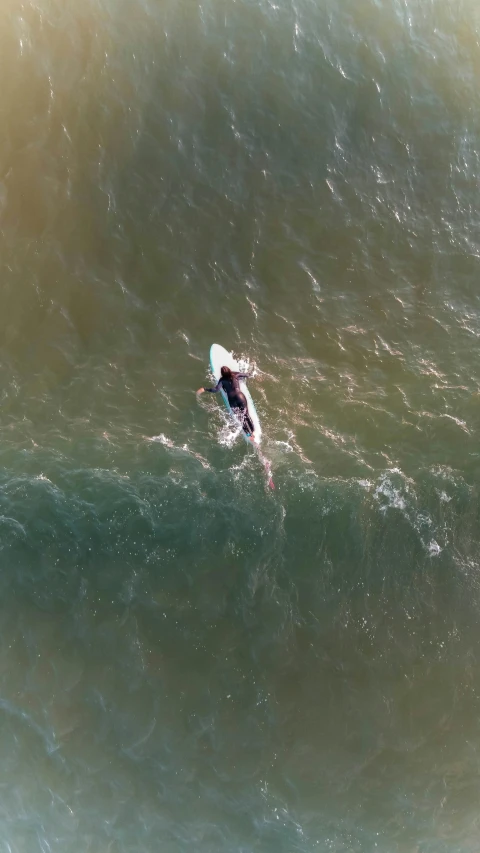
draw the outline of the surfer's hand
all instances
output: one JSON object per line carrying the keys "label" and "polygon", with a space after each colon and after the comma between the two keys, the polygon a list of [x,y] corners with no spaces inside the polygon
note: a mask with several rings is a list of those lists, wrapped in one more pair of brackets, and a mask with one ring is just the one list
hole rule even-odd
{"label": "surfer's hand", "polygon": [[196,394],[199,395],[203,393],[205,389],[202,387],[197,390]]}

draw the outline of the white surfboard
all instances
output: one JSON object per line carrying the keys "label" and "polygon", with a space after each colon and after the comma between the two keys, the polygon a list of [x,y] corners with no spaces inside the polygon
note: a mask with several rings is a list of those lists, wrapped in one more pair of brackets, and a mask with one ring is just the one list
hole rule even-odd
{"label": "white surfboard", "polygon": [[[239,365],[236,359],[223,347],[217,344],[212,344],[210,351],[210,367],[217,383],[221,376],[221,367],[226,366],[235,371],[240,371]],[[248,411],[254,425],[255,443],[257,446],[260,444],[262,432],[257,412],[252,398],[245,381],[241,379],[239,383],[241,390],[244,394],[247,401]],[[238,421],[229,404],[227,395],[223,391],[221,392],[225,405],[237,425]],[[247,443],[251,444],[250,440],[242,430],[242,433]]]}

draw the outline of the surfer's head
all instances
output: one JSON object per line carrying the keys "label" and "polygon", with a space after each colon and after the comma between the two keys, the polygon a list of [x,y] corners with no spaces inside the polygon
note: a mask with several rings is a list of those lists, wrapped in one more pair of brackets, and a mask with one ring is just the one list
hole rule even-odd
{"label": "surfer's head", "polygon": [[226,366],[222,366],[221,369],[221,375],[222,379],[232,380],[232,372],[230,368]]}

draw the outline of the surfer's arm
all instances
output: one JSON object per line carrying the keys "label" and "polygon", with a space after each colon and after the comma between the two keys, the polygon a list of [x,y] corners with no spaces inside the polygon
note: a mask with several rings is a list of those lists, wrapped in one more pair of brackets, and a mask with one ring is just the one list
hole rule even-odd
{"label": "surfer's arm", "polygon": [[220,379],[217,384],[214,388],[206,388],[202,387],[197,390],[196,394],[199,395],[205,392],[215,393],[221,390],[222,390],[222,380]]}
{"label": "surfer's arm", "polygon": [[203,389],[204,391],[212,393],[216,393],[221,390],[222,390],[222,380],[220,379],[217,384],[214,388],[207,388]]}
{"label": "surfer's arm", "polygon": [[247,373],[241,372],[235,372],[235,377],[240,380],[244,380],[252,378],[252,375]]}

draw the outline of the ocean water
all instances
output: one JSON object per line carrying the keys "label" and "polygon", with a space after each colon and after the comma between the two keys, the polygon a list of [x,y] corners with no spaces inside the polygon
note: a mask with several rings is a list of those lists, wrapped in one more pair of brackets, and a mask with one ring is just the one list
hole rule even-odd
{"label": "ocean water", "polygon": [[[5,0],[0,10],[0,613],[0,853],[478,853],[480,750],[480,356],[480,11],[474,0]],[[236,434],[216,397],[195,398],[195,389],[208,382],[208,350],[214,340],[232,350],[255,372],[250,385],[264,429],[263,453],[271,463],[276,490],[268,491],[261,461]]]}

